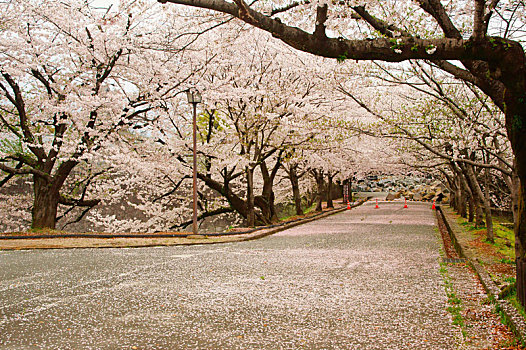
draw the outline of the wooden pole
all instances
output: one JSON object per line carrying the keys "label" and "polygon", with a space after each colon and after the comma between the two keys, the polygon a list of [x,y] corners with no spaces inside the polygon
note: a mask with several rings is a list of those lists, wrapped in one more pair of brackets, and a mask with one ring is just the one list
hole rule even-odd
{"label": "wooden pole", "polygon": [[196,115],[196,109],[197,103],[192,103],[193,107],[193,234],[197,234],[198,231],[197,226],[197,149],[196,151],[197,146],[197,142],[196,138],[197,136]]}

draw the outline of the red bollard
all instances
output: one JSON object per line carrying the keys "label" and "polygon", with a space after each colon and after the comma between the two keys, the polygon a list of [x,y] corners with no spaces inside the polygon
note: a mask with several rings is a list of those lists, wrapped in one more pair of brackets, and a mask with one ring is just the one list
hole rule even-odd
{"label": "red bollard", "polygon": [[375,208],[378,209],[379,208],[378,204],[378,200],[376,198],[376,204]]}
{"label": "red bollard", "polygon": [[408,208],[407,204],[407,200],[405,197],[405,203],[403,208]]}

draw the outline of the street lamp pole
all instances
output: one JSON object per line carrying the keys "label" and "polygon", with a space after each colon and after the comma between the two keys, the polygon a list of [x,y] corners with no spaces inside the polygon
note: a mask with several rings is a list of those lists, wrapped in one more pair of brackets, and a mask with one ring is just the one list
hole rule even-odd
{"label": "street lamp pole", "polygon": [[188,102],[193,105],[193,234],[197,234],[198,229],[197,226],[197,124],[196,120],[197,112],[197,104],[201,102],[202,100],[201,94],[197,90],[193,89],[188,89],[187,94]]}

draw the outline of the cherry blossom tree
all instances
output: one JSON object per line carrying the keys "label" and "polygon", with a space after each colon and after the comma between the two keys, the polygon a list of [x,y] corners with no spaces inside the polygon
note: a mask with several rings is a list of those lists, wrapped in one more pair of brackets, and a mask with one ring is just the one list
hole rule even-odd
{"label": "cherry blossom tree", "polygon": [[[89,164],[111,162],[104,156],[117,153],[112,149],[123,143],[128,130],[140,129],[156,120],[165,107],[165,102],[178,93],[182,84],[199,70],[198,64],[183,64],[188,56],[182,56],[182,48],[192,40],[182,36],[180,45],[176,45],[174,16],[160,11],[158,5],[146,5],[140,2],[121,2],[118,8],[97,9],[88,2],[52,1],[48,2],[13,0],[2,6],[3,27],[0,44],[1,77],[0,126],[3,137],[0,152],[0,170],[7,176],[2,179],[2,186],[15,175],[31,175],[33,184],[33,200],[31,226],[35,228],[55,228],[58,205],[92,207],[100,203],[100,198],[86,198],[86,192],[93,179],[82,185],[77,197],[66,194],[63,189],[74,173],[80,174],[79,165],[89,168]],[[166,33],[159,28],[169,24],[173,29]],[[152,33],[152,25],[158,29]]]}

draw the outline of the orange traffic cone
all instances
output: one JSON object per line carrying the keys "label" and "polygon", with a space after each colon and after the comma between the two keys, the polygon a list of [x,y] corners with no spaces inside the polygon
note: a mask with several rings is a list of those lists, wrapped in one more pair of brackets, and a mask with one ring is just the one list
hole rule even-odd
{"label": "orange traffic cone", "polygon": [[376,198],[376,204],[375,208],[378,209],[379,208],[378,204],[378,200]]}
{"label": "orange traffic cone", "polygon": [[407,200],[405,197],[405,203],[403,208],[408,208],[407,204]]}
{"label": "orange traffic cone", "polygon": [[351,209],[350,205],[350,203],[348,200],[347,203],[347,209],[350,210]]}
{"label": "orange traffic cone", "polygon": [[435,200],[433,200],[432,209],[435,210],[436,208],[435,204]]}

